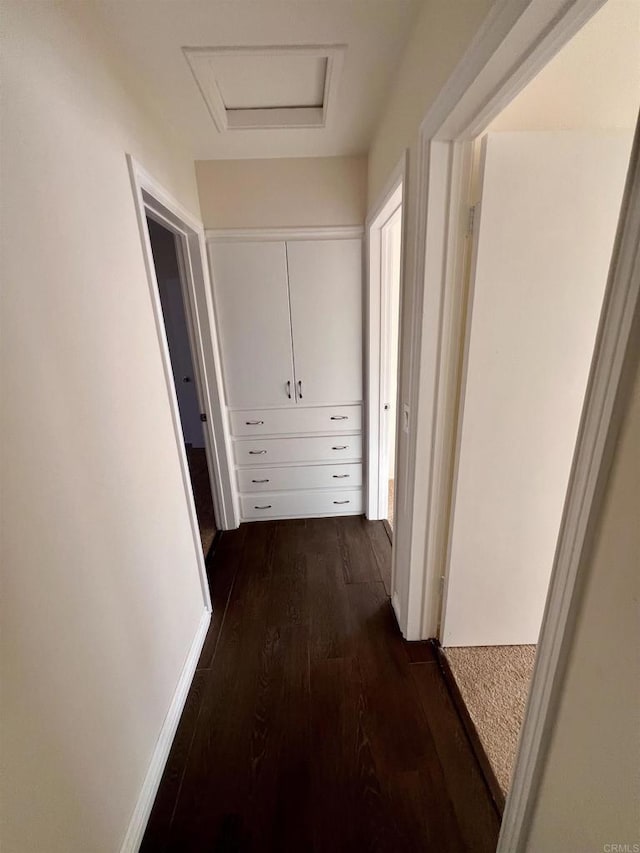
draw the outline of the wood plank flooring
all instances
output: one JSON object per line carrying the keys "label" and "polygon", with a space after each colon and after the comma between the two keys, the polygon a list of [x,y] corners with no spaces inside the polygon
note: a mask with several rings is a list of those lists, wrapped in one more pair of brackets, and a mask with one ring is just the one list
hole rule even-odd
{"label": "wood plank flooring", "polygon": [[488,853],[496,848],[499,818],[429,645],[403,642],[388,599],[391,548],[381,523],[359,517],[254,523],[222,535],[208,566],[215,613],[141,848],[145,851],[236,853],[273,851],[433,853]]}

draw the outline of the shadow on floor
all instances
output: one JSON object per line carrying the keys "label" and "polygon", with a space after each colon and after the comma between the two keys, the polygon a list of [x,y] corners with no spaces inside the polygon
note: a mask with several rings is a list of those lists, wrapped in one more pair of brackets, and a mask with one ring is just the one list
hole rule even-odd
{"label": "shadow on floor", "polygon": [[400,635],[383,580],[390,572],[391,546],[382,522],[367,522],[362,516],[246,524],[221,536],[208,566],[214,610],[206,641],[143,842],[142,851],[319,851],[388,851],[410,853],[418,851],[494,853],[499,829],[499,818],[447,690],[430,643],[406,644]]}

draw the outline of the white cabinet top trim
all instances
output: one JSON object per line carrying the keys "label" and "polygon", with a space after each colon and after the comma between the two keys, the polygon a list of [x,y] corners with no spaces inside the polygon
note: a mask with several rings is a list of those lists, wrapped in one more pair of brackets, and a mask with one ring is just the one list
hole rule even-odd
{"label": "white cabinet top trim", "polygon": [[361,239],[364,235],[364,226],[336,226],[334,227],[307,227],[273,228],[227,229],[206,229],[205,234],[207,242],[278,241],[311,240]]}

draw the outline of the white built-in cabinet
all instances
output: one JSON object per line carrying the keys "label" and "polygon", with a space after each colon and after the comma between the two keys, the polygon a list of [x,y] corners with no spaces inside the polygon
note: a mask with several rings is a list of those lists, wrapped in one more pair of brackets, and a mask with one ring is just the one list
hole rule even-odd
{"label": "white built-in cabinet", "polygon": [[274,239],[208,234],[208,244],[225,387],[236,470],[236,485],[243,520],[362,513],[363,470],[362,404],[363,390],[362,335],[362,237],[332,229],[331,238],[323,235]]}
{"label": "white built-in cabinet", "polygon": [[362,352],[362,251],[361,240],[331,240],[327,241],[293,241],[286,244],[287,253],[296,384],[299,401],[309,405],[336,402],[360,401],[363,397]]}
{"label": "white built-in cabinet", "polygon": [[293,357],[287,272],[286,244],[277,242],[246,242],[240,243],[214,243],[209,246],[214,281],[218,326],[223,355],[223,364],[227,405],[232,409],[295,405]]}

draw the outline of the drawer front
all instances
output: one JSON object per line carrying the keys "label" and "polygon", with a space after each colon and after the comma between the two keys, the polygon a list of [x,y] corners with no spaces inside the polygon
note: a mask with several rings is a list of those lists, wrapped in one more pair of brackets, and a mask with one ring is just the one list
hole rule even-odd
{"label": "drawer front", "polygon": [[343,465],[327,465],[301,466],[282,468],[238,469],[237,474],[239,490],[244,493],[257,492],[264,492],[299,489],[336,488],[340,487],[357,488],[362,487],[362,464],[354,463]]}
{"label": "drawer front", "polygon": [[363,490],[350,490],[268,493],[256,495],[241,495],[242,518],[248,520],[278,517],[306,517],[316,515],[333,515],[361,513],[363,508]]}
{"label": "drawer front", "polygon": [[230,412],[231,432],[235,436],[273,435],[307,433],[328,433],[342,431],[356,432],[362,429],[362,407],[358,405],[313,408],[300,407],[285,409],[242,411],[234,411]]}
{"label": "drawer front", "polygon": [[237,466],[271,465],[285,463],[324,461],[333,463],[347,461],[360,461],[362,457],[362,435],[355,435],[270,439],[238,440],[234,442],[234,453]]}

